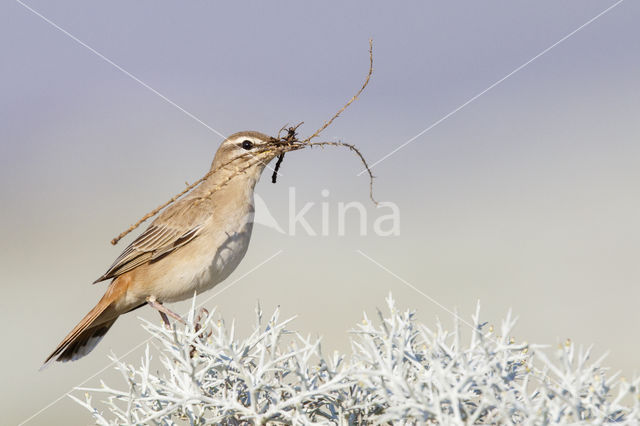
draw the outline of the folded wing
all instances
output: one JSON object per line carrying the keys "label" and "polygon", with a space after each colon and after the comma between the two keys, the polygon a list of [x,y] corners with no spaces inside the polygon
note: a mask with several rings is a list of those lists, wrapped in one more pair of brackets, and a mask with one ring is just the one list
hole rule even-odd
{"label": "folded wing", "polygon": [[[183,222],[174,220],[164,220],[176,216],[167,210],[166,214],[162,215],[128,246],[105,273],[93,283],[97,283],[126,273],[145,263],[158,259],[185,245],[197,237],[202,227],[202,223],[193,217]],[[188,213],[184,218],[189,218]]]}

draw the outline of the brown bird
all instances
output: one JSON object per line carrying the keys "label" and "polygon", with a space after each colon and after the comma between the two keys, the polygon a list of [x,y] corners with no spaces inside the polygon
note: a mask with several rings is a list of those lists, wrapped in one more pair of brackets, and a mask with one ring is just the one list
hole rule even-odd
{"label": "brown bird", "polygon": [[167,207],[138,238],[132,242],[96,282],[112,279],[104,295],[97,304],[63,340],[45,361],[43,367],[54,361],[76,360],[86,355],[97,345],[119,316],[148,304],[159,311],[164,322],[168,324],[167,314],[181,321],[179,316],[168,309],[161,303],[184,300],[211,288],[225,279],[235,270],[247,251],[253,225],[254,209],[254,188],[266,165],[277,156],[287,151],[298,149],[299,145],[287,144],[258,132],[246,131],[233,134],[222,142],[213,160],[210,173],[203,183],[182,199]]}

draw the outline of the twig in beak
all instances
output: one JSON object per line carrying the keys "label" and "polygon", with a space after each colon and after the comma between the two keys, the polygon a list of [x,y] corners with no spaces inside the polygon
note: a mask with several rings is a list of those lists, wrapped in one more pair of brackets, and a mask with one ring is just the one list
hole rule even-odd
{"label": "twig in beak", "polygon": [[285,129],[287,125],[286,123],[279,131],[277,138],[273,138],[272,142],[283,147],[283,152],[279,154],[272,176],[272,183],[276,184],[277,180],[278,172],[284,159],[285,154],[287,148],[293,149],[294,144],[299,143],[297,136],[297,129],[305,122],[301,122],[296,125],[287,129],[287,135],[283,137],[281,135]]}
{"label": "twig in beak", "polygon": [[[371,77],[373,70],[373,42],[370,38],[369,43],[369,71],[363,84],[354,96],[337,112],[309,137],[302,141],[298,140],[296,130],[304,123],[302,122],[293,127],[288,127],[286,137],[281,136],[287,125],[283,126],[278,133],[277,138],[273,138],[272,142],[277,145],[281,145],[282,150],[278,157],[272,178],[272,182],[276,183],[278,171],[282,164],[286,152],[301,149],[306,147],[331,145],[334,146],[344,146],[355,152],[359,157],[365,166],[370,178],[370,196],[372,201],[378,206],[378,202],[373,197],[373,176],[369,167],[364,157],[357,148],[353,145],[341,142],[323,142],[311,143],[310,141],[318,136],[357,99],[367,86]],[[143,222],[159,213],[163,209],[171,204],[186,194],[199,185],[215,172],[229,165],[237,159],[245,157],[245,155],[241,155],[213,170],[211,170],[203,177],[187,187],[168,201],[145,215],[134,224],[115,238],[111,240],[111,244],[115,245],[125,236],[139,226]],[[216,187],[212,192],[223,186],[235,176],[254,164],[250,161],[249,165],[233,174]]]}

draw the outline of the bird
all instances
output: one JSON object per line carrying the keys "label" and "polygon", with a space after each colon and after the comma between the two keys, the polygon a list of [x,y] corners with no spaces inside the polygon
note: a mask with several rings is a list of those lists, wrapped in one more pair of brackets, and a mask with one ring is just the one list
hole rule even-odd
{"label": "bird", "polygon": [[227,278],[237,267],[247,251],[253,227],[254,209],[254,188],[267,164],[276,157],[301,146],[254,131],[242,131],[227,137],[218,148],[206,179],[183,198],[168,206],[120,255],[102,276],[93,283],[111,280],[102,298],[69,333],[46,359],[42,368],[53,362],[75,361],[89,354],[106,334],[120,316],[146,305],[158,310],[165,325],[169,324],[168,316],[182,322],[181,317],[167,308],[164,304],[183,300],[210,289]]}

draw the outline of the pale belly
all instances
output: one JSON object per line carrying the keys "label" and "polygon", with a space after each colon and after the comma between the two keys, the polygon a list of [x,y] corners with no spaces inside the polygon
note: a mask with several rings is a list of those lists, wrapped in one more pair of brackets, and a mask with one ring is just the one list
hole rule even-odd
{"label": "pale belly", "polygon": [[194,281],[195,290],[199,293],[210,289],[227,278],[237,267],[245,255],[247,251],[250,240],[252,224],[247,224],[243,230],[232,235],[228,235],[223,244],[219,247],[214,256],[209,259],[209,261],[200,272],[195,274]]}
{"label": "pale belly", "polygon": [[175,257],[165,264],[156,276],[152,286],[155,298],[162,302],[173,302],[187,299],[210,289],[228,277],[240,263],[247,251],[252,230],[252,221],[244,223],[241,228],[234,232],[226,232],[215,235],[200,235],[189,244],[181,249],[180,256]]}

